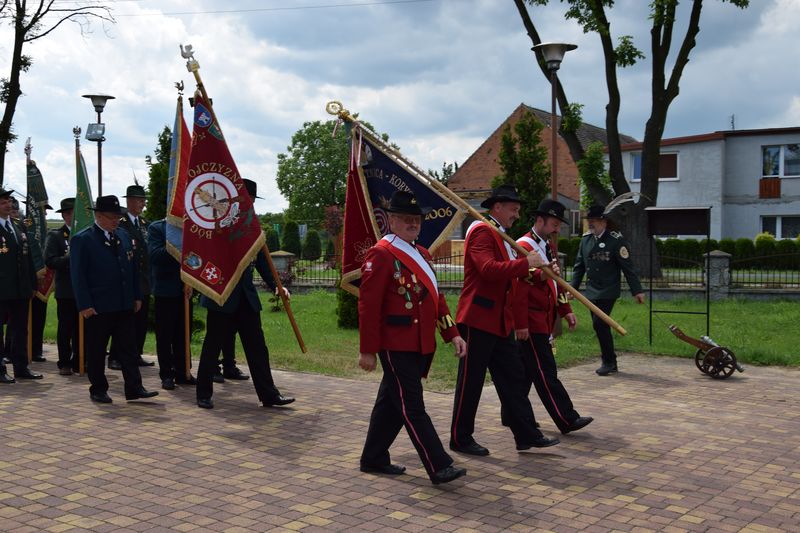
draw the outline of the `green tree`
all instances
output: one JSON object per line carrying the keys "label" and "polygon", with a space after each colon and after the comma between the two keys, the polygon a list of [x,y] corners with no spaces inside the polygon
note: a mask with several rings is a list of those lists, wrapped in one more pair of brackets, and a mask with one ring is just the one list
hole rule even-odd
{"label": "green tree", "polygon": [[541,144],[540,136],[543,126],[530,111],[526,111],[513,128],[509,124],[504,128],[501,139],[501,145],[498,157],[502,174],[493,179],[492,188],[504,184],[514,184],[522,200],[522,207],[520,211],[520,218],[511,229],[510,233],[515,236],[522,235],[532,223],[531,215],[543,198],[548,194],[550,181],[550,169],[547,151]]}
{"label": "green tree", "polygon": [[437,171],[430,169],[428,170],[428,174],[437,181],[443,184],[443,185],[447,185],[449,180],[455,172],[457,172],[459,168],[459,164],[456,162],[451,163],[443,162],[441,171]]}
{"label": "green tree", "polygon": [[[654,0],[649,3],[648,22],[650,26],[650,58],[652,75],[649,81],[650,101],[650,115],[647,119],[642,149],[641,199],[636,203],[624,203],[611,215],[624,230],[635,249],[647,250],[646,216],[644,208],[657,205],[659,180],[659,153],[668,111],[670,106],[679,93],[681,78],[694,48],[699,31],[703,0],[691,0],[687,20],[678,20],[676,14],[678,0]],[[600,41],[603,51],[608,102],[606,106],[606,123],[609,172],[614,196],[631,191],[625,177],[618,124],[621,102],[618,80],[618,70],[632,65],[645,58],[645,54],[636,47],[630,34],[619,36],[615,47],[609,14],[614,8],[613,0],[563,0],[566,18],[573,20],[587,33],[595,34]],[[524,26],[533,44],[537,45],[543,43],[529,11],[548,4],[550,0],[514,0]],[[565,119],[560,128],[561,136],[569,147],[573,160],[580,161],[584,156],[584,150],[574,130],[567,129]],[[606,204],[611,200],[611,194],[598,183],[586,183],[593,198],[598,202]],[[569,115],[571,106],[560,80],[556,87],[558,106],[565,118]],[[550,74],[540,48],[536,50],[536,56],[541,72],[549,82]],[[750,0],[721,0],[742,9],[748,7]],[[678,49],[669,56],[675,42]],[[622,12],[620,17],[628,17],[628,12]],[[682,38],[677,34],[683,30]]]}
{"label": "green tree", "polygon": [[581,208],[587,208],[596,203],[590,191],[600,189],[604,190],[608,193],[609,197],[613,196],[610,177],[605,167],[605,146],[602,142],[596,141],[588,146],[582,159],[577,162],[579,177],[582,185],[581,190]]}
{"label": "green tree", "polygon": [[264,229],[265,233],[265,238],[267,246],[270,252],[276,251],[280,249],[279,235],[270,225]]}
{"label": "green tree", "polygon": [[[316,224],[321,223],[325,216],[324,211],[326,206],[344,204],[345,192],[350,150],[346,130],[341,128],[334,138],[333,133],[336,121],[331,120],[324,122],[317,121],[304,123],[302,128],[292,136],[291,145],[287,147],[287,153],[278,154],[278,170],[276,180],[280,192],[290,202],[285,214],[290,218]],[[374,128],[367,122],[362,122],[369,130]],[[380,135],[384,141],[388,141],[388,135]]]}
{"label": "green tree", "polygon": [[0,187],[4,181],[4,164],[8,146],[17,138],[13,130],[13,119],[18,101],[22,95],[21,84],[21,74],[28,71],[32,65],[32,57],[23,53],[24,45],[45,37],[66,21],[77,22],[82,33],[88,30],[93,19],[98,19],[104,22],[114,23],[110,8],[93,2],[75,2],[68,6],[63,3],[51,1],[28,2],[24,0],[0,0],[0,22],[7,22],[13,27],[14,41],[10,48],[11,52],[9,77],[0,78],[0,102],[5,106],[0,121]]}
{"label": "green tree", "polygon": [[147,201],[144,216],[151,221],[162,219],[166,216],[167,191],[172,138],[172,134],[169,126],[165,126],[158,137],[158,141],[155,151],[155,163],[150,155],[144,157],[149,168],[149,182],[147,188]]}
{"label": "green tree", "polygon": [[306,234],[306,236],[302,251],[302,258],[307,260],[314,261],[319,260],[322,254],[321,243],[318,231],[314,229],[309,229]]}
{"label": "green tree", "polygon": [[301,253],[301,244],[299,234],[299,228],[297,223],[292,220],[287,220],[282,233],[281,249],[294,254],[299,258]]}
{"label": "green tree", "polygon": [[358,329],[358,298],[350,293],[339,288],[337,291],[337,324],[339,328]]}

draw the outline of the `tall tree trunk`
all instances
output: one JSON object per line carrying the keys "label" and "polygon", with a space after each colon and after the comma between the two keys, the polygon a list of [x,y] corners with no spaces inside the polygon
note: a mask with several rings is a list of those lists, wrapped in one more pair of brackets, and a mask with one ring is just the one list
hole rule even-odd
{"label": "tall tree trunk", "polygon": [[8,146],[12,141],[12,130],[13,118],[18,100],[21,95],[20,82],[20,76],[23,66],[22,52],[26,30],[23,24],[23,14],[16,12],[14,19],[14,44],[11,62],[11,72],[7,82],[6,89],[5,109],[0,124],[0,186],[4,185],[4,169],[5,157],[8,150]]}

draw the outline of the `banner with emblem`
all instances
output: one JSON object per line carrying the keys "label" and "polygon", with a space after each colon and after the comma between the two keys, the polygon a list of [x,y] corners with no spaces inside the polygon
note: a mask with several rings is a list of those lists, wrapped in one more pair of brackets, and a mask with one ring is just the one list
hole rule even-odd
{"label": "banner with emblem", "polygon": [[85,162],[76,140],[76,192],[72,224],[70,232],[70,238],[83,229],[92,225],[94,221],[94,201]]}
{"label": "banner with emblem", "polygon": [[361,273],[360,268],[367,251],[389,231],[386,208],[393,193],[397,190],[409,191],[414,194],[420,206],[430,207],[431,211],[425,216],[417,242],[432,252],[449,237],[466,215],[457,205],[437,191],[429,182],[431,178],[373,133],[356,122],[352,124],[350,131],[351,155],[347,183],[344,222],[344,235],[341,288],[357,295]]}
{"label": "banner with emblem", "polygon": [[181,265],[181,277],[183,281],[211,299],[219,305],[223,305],[238,282],[245,269],[265,243],[265,237],[253,207],[253,201],[247,192],[209,103],[198,89],[194,96],[194,114],[191,152],[186,170],[187,182],[183,200],[186,215],[183,223]]}
{"label": "banner with emblem", "polygon": [[30,157],[31,152],[30,137],[25,145],[25,151],[27,158],[27,186],[25,223],[26,231],[29,237],[32,257],[37,274],[37,284],[34,295],[45,303],[54,287],[54,271],[45,267],[43,252],[47,230],[46,215],[46,207],[48,203],[48,198],[42,175],[35,162]]}
{"label": "banner with emblem", "polygon": [[183,105],[182,96],[179,96],[173,128],[172,135],[167,192],[166,225],[166,249],[176,260],[181,261],[183,223],[185,214],[184,198],[186,189],[187,177],[187,171],[191,150],[191,137],[183,115]]}

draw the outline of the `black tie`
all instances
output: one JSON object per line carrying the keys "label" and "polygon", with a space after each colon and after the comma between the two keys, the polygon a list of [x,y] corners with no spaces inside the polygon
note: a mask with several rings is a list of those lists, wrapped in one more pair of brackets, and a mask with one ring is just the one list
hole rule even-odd
{"label": "black tie", "polygon": [[16,235],[13,229],[10,219],[6,220],[5,228],[8,233],[10,233],[16,243]]}
{"label": "black tie", "polygon": [[137,230],[141,229],[140,228],[139,221],[138,217],[134,219],[134,225]]}
{"label": "black tie", "polygon": [[547,260],[551,262],[553,259],[552,251],[548,241],[545,241],[545,248]]}

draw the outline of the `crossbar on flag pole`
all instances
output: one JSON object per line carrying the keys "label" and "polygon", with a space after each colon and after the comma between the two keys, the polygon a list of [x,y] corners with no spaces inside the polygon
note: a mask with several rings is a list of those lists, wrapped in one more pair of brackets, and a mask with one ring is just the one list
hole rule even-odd
{"label": "crossbar on flag pole", "polygon": [[[398,160],[427,179],[428,173],[419,168],[412,162],[406,159],[399,153],[385,142],[376,134],[360,122],[344,108],[340,102],[333,101],[326,104],[326,110],[329,114],[338,116],[341,120],[357,124],[365,136],[386,149],[394,152]],[[500,231],[492,224],[488,223],[485,217],[454,192],[436,180],[428,179],[428,183],[444,196],[465,210],[478,221],[484,222],[519,253],[525,255],[530,254],[506,233]],[[618,323],[590,301],[586,297],[560,277],[548,266],[538,267],[550,278],[566,291],[571,294],[594,314],[622,335],[626,335],[627,331]]]}
{"label": "crossbar on flag pole", "polygon": [[[264,244],[262,249],[276,285],[278,293],[286,310],[289,320],[299,345],[302,352],[306,354],[307,350],[300,331],[292,311],[289,300],[285,292],[279,276],[270,255],[268,247]],[[216,123],[216,116],[199,73],[199,63],[194,59],[191,45],[187,45],[185,49],[181,45],[181,54],[187,61],[186,66],[188,71],[194,75],[197,85],[205,101],[209,103],[209,111],[212,116],[213,122]]]}

